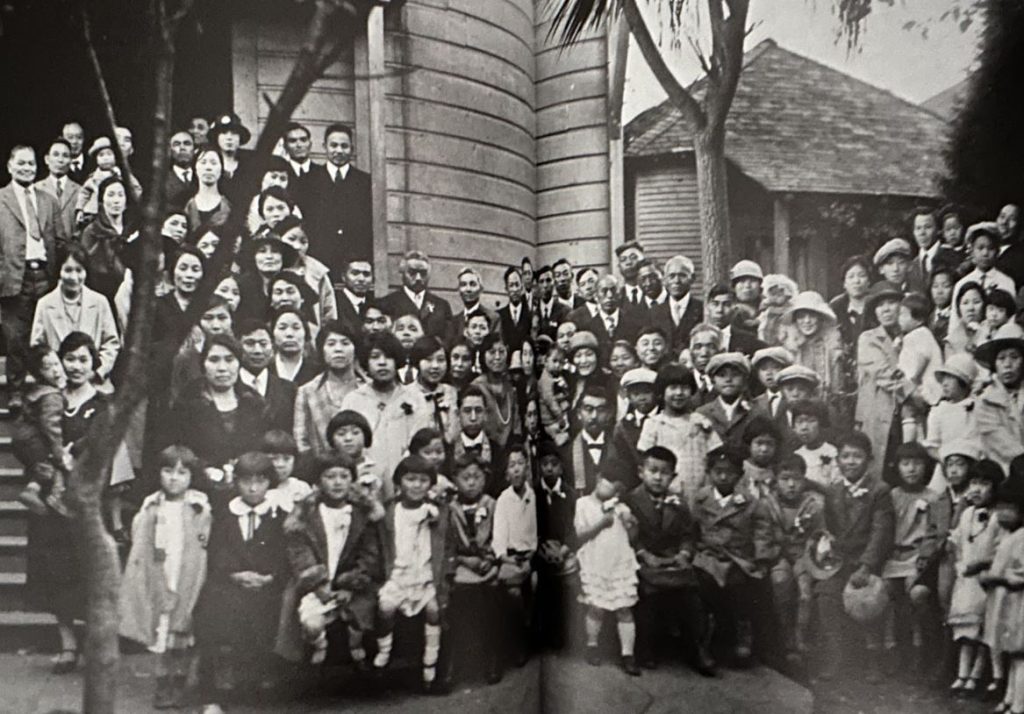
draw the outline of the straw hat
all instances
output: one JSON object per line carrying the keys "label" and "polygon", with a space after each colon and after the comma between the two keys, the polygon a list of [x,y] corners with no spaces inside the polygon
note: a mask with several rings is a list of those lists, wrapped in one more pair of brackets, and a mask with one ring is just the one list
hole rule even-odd
{"label": "straw hat", "polygon": [[889,597],[884,581],[878,576],[871,573],[868,577],[868,582],[863,588],[854,588],[848,580],[843,592],[843,602],[845,611],[852,619],[863,624],[869,623],[877,620],[885,613],[889,605]]}
{"label": "straw hat", "polygon": [[815,314],[830,324],[835,324],[837,320],[835,313],[829,306],[821,294],[815,291],[804,291],[797,294],[783,315],[782,319],[788,322],[795,320],[796,312],[805,311]]}
{"label": "straw hat", "polygon": [[960,353],[949,356],[945,361],[934,373],[937,378],[943,375],[949,375],[961,381],[969,388],[972,386],[977,378],[978,372],[977,365],[972,355],[965,353]]}
{"label": "straw hat", "polygon": [[746,278],[754,278],[763,281],[764,275],[762,268],[755,262],[751,260],[741,260],[734,265],[730,272],[730,281],[735,281]]}
{"label": "straw hat", "polygon": [[1024,356],[1024,330],[1016,322],[1010,321],[999,328],[991,339],[979,346],[976,350],[974,355],[977,362],[989,370],[994,372],[994,362],[1000,351],[1010,348],[1016,348]]}

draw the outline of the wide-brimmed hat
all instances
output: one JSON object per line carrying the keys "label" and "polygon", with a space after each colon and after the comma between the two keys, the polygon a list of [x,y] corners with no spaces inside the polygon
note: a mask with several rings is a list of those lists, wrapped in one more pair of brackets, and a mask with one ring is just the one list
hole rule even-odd
{"label": "wide-brimmed hat", "polygon": [[884,299],[894,299],[898,301],[903,298],[903,293],[899,286],[890,281],[883,280],[877,282],[872,285],[865,299],[865,314],[873,316],[875,308],[878,302]]}
{"label": "wide-brimmed hat", "polygon": [[880,577],[874,574],[869,574],[867,583],[864,587],[856,588],[848,581],[843,591],[843,602],[846,613],[855,621],[865,624],[878,620],[887,610],[889,606],[889,597],[885,583]]}
{"label": "wide-brimmed hat", "polygon": [[721,369],[727,366],[731,366],[738,369],[746,375],[749,375],[751,371],[750,363],[747,357],[743,353],[737,352],[727,352],[714,355],[709,361],[706,370],[707,375],[713,376]]}
{"label": "wide-brimmed hat", "polygon": [[283,268],[292,268],[297,262],[299,255],[296,249],[282,240],[274,231],[264,231],[255,235],[243,243],[244,259],[240,262],[243,266],[253,262],[258,248],[265,244],[273,245],[279,248],[283,255]]}
{"label": "wide-brimmed hat", "polygon": [[980,460],[984,452],[979,438],[965,437],[948,440],[944,440],[939,450],[939,460],[943,462],[949,457],[956,455],[966,457],[974,461]]}
{"label": "wide-brimmed hat", "polygon": [[881,265],[894,255],[901,254],[908,259],[913,256],[914,252],[909,242],[901,238],[893,238],[882,245],[875,253],[873,257],[873,262],[876,267]]}
{"label": "wide-brimmed hat", "polygon": [[211,124],[208,134],[209,140],[215,144],[218,135],[227,131],[232,131],[239,134],[241,146],[247,144],[251,138],[251,133],[247,127],[245,127],[238,115],[232,112],[229,112],[218,116]]}
{"label": "wide-brimmed hat", "polygon": [[1014,321],[1010,321],[998,329],[991,339],[978,346],[974,355],[977,362],[989,370],[994,372],[994,362],[1000,351],[1010,348],[1016,348],[1024,357],[1024,329]]}
{"label": "wide-brimmed hat", "polygon": [[969,388],[973,385],[978,375],[977,365],[972,355],[965,353],[958,353],[948,357],[941,366],[935,369],[934,373],[937,378],[943,375],[949,375],[961,381]]}
{"label": "wide-brimmed hat", "polygon": [[756,370],[761,362],[770,360],[778,363],[784,368],[792,365],[794,361],[794,357],[790,351],[780,346],[773,346],[760,349],[755,352],[751,360],[751,367]]}
{"label": "wide-brimmed hat", "polygon": [[754,278],[759,280],[763,280],[764,274],[760,265],[751,260],[741,260],[734,265],[730,271],[730,281],[735,281],[746,278]]}
{"label": "wide-brimmed hat", "polygon": [[835,324],[837,320],[835,313],[827,303],[820,293],[813,291],[803,291],[796,295],[789,306],[783,314],[782,319],[788,322],[795,320],[796,312],[805,311],[813,313],[830,324]]}

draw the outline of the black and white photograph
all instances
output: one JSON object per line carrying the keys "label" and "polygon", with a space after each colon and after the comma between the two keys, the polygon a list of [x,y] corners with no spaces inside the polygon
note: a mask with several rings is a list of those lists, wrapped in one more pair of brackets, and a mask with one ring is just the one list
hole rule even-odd
{"label": "black and white photograph", "polygon": [[1024,714],[1024,0],[0,0],[0,442],[0,714],[326,714],[488,714]]}

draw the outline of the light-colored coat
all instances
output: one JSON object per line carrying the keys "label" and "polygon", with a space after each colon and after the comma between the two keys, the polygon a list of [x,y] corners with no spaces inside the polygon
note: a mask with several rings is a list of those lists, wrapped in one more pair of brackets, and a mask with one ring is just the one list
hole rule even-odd
{"label": "light-colored coat", "polygon": [[997,379],[983,391],[976,401],[975,414],[977,428],[986,454],[1003,468],[1004,472],[1008,470],[1010,462],[1017,456],[1024,453],[1024,419],[1020,407],[1014,408],[1011,394]]}
{"label": "light-colored coat", "polygon": [[211,509],[206,496],[200,492],[191,490],[185,496],[183,551],[177,593],[170,593],[166,588],[162,562],[156,556],[155,536],[157,515],[164,496],[162,492],[153,493],[145,500],[132,525],[132,545],[121,586],[119,608],[119,635],[152,646],[156,641],[157,626],[168,598],[173,598],[169,615],[169,631],[173,633],[192,632],[192,614],[205,581],[207,569],[207,547],[211,524]]}
{"label": "light-colored coat", "polygon": [[33,184],[38,191],[46,193],[52,197],[58,205],[60,221],[64,236],[68,238],[76,234],[76,221],[75,216],[78,197],[81,190],[81,185],[72,180],[69,176],[65,176],[65,183],[60,199],[57,198],[55,177],[49,176]]}
{"label": "light-colored coat", "polygon": [[[24,275],[27,233],[23,215],[11,182],[0,189],[0,297],[12,297],[20,294]],[[37,210],[48,265],[52,278],[56,268],[55,248],[58,240],[62,241],[66,239],[56,200],[49,195],[40,191],[35,191]]]}
{"label": "light-colored coat", "polygon": [[99,352],[100,364],[96,371],[99,376],[105,379],[110,373],[119,354],[121,343],[117,328],[108,300],[101,294],[88,288],[83,288],[80,319],[73,324],[64,308],[59,287],[40,298],[37,304],[30,339],[31,344],[45,344],[56,351],[68,334],[74,331],[84,332],[92,338]]}
{"label": "light-colored coat", "polygon": [[868,436],[875,451],[872,468],[873,475],[879,475],[897,402],[895,394],[885,388],[891,382],[899,361],[898,351],[894,342],[881,326],[863,332],[858,339],[857,355],[858,375],[858,393],[855,417],[856,426]]}

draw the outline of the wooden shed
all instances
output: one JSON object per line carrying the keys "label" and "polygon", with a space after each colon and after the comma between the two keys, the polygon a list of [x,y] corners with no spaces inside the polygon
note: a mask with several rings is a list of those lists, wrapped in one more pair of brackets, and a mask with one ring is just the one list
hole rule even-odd
{"label": "wooden shed", "polygon": [[[372,173],[377,210],[375,258],[379,291],[396,282],[397,259],[406,249],[421,248],[435,258],[433,282],[441,294],[453,299],[457,273],[465,264],[478,267],[493,298],[502,288],[502,271],[525,256],[544,262],[563,255],[580,265],[608,265],[610,258],[610,146],[621,134],[617,118],[621,95],[621,64],[605,31],[595,32],[568,50],[556,46],[548,39],[547,0],[408,0],[400,8],[372,11],[365,33],[351,53],[329,69],[298,108],[294,118],[313,129],[315,147],[319,148],[322,128],[334,121],[349,121],[356,129],[356,165]],[[234,108],[248,125],[262,127],[269,112],[263,94],[273,98],[281,89],[298,48],[304,24],[289,4],[288,11],[236,19],[231,32]]]}
{"label": "wooden shed", "polygon": [[[838,267],[846,257],[866,247],[840,240],[817,220],[814,208],[827,203],[857,205],[866,213],[887,212],[901,216],[918,203],[938,199],[937,179],[943,170],[942,153],[948,129],[946,121],[930,111],[824,65],[784,49],[769,38],[749,50],[727,124],[726,152],[729,174],[729,203],[735,257],[757,259],[767,272],[785,272],[804,286],[828,293],[837,290]],[[626,235],[639,241],[649,254],[661,259],[682,252],[699,263],[700,241],[697,189],[691,130],[681,115],[667,101],[638,116],[625,127],[625,175]],[[910,239],[910,224],[891,229]]]}

